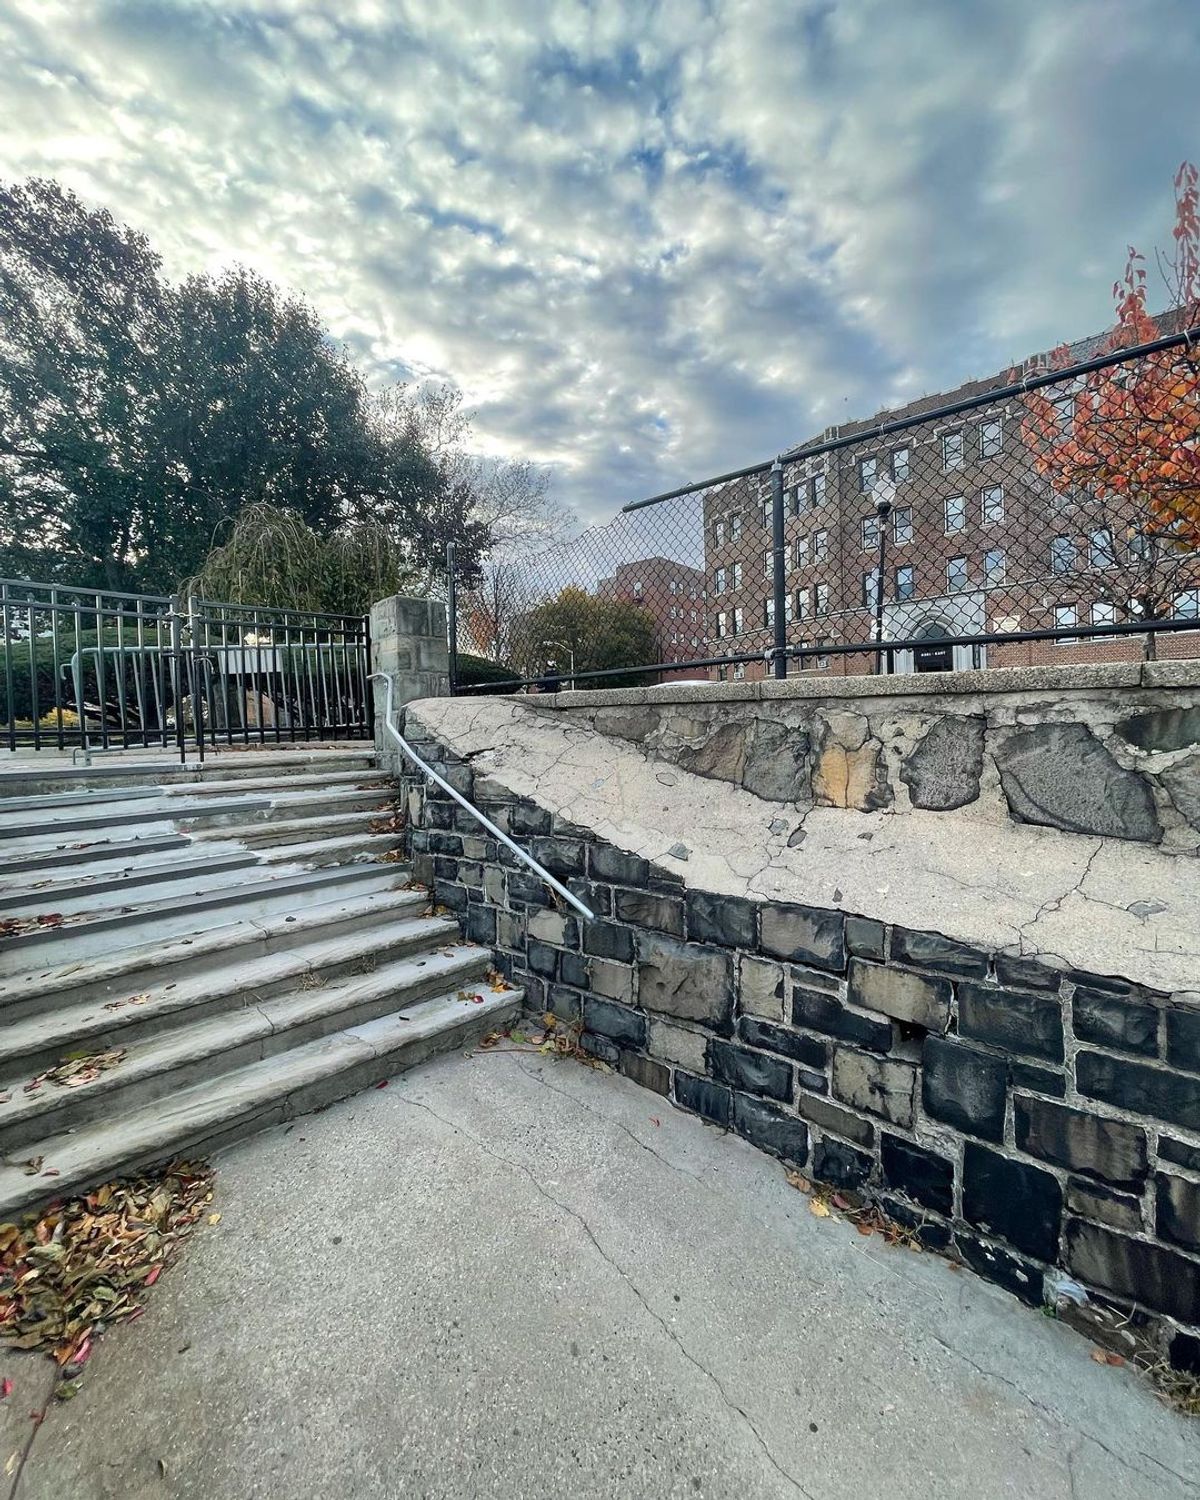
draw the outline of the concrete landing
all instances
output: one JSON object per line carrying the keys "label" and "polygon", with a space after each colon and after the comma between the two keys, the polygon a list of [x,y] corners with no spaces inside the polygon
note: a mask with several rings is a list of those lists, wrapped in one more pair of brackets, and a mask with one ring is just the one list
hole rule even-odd
{"label": "concrete landing", "polygon": [[[220,1226],[198,1232],[183,1265],[160,1282],[145,1318],[104,1338],[77,1399],[51,1409],[15,1477],[19,1500],[174,1497],[178,1500],[418,1495],[443,1500],[596,1497],[851,1500],[1000,1500],[1180,1500],[1200,1494],[1200,1427],[1168,1412],[1133,1373],[1092,1363],[1086,1341],[966,1273],[814,1216],[774,1162],[625,1081],[567,1062],[497,1054],[453,1058],[235,1147],[217,1160]],[[22,1410],[45,1361],[0,1353],[0,1374],[16,1375]],[[0,1467],[29,1435],[11,1422]]]}

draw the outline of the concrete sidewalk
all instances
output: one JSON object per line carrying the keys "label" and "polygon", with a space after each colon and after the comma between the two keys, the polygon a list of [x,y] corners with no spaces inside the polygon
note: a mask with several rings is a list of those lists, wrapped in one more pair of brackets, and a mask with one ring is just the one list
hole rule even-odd
{"label": "concrete sidewalk", "polygon": [[[145,1318],[102,1339],[78,1398],[52,1408],[15,1475],[19,1500],[164,1497],[206,1500],[400,1496],[560,1500],[564,1497],[807,1497],[816,1500],[1036,1497],[1040,1500],[1174,1500],[1200,1494],[1200,1428],[1168,1412],[1132,1372],[1094,1364],[1085,1340],[962,1271],[813,1216],[776,1163],[625,1081],[564,1062],[500,1054],[451,1058],[232,1149],[217,1160],[220,1225],[198,1231],[183,1262],[153,1291]],[[47,1362],[7,1354],[0,1372],[18,1374],[21,1414]]]}

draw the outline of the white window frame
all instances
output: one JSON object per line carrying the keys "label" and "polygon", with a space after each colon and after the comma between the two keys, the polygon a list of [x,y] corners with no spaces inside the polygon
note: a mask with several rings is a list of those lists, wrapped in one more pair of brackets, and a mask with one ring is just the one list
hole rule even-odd
{"label": "white window frame", "polygon": [[912,542],[914,535],[912,506],[905,506],[894,509],[892,513],[892,522],[893,544],[899,546],[906,545]]}
{"label": "white window frame", "polygon": [[[941,438],[942,452],[942,464],[943,472],[950,472],[961,470],[965,465],[964,443],[962,429],[943,433]],[[957,444],[957,455],[952,458],[952,447]]]}
{"label": "white window frame", "polygon": [[[1078,626],[1078,606],[1074,604],[1060,604],[1053,607],[1055,630],[1071,626]],[[1062,645],[1077,644],[1079,638],[1075,636],[1058,636],[1055,644]],[[1063,618],[1069,614],[1070,618]]]}
{"label": "white window frame", "polygon": [[[1004,489],[1002,485],[985,486],[980,493],[980,507],[981,523],[986,526],[1000,525],[1004,524]],[[989,500],[989,496],[999,496],[998,509],[994,509],[994,502]]]}
{"label": "white window frame", "polygon": [[[967,524],[965,495],[946,496],[943,502],[944,520],[944,534],[949,536],[957,534],[965,530]],[[951,525],[951,505],[957,506],[958,525]]]}
{"label": "white window frame", "polygon": [[[946,566],[946,587],[947,593],[964,592],[970,588],[968,559],[965,555],[947,559]],[[954,564],[961,564],[962,582],[956,586],[951,580],[951,569]]]}
{"label": "white window frame", "polygon": [[[915,565],[911,564],[903,564],[895,567],[895,597],[898,602],[904,602],[916,598],[916,588]],[[909,587],[906,593],[901,586],[901,575],[906,573],[909,575]]]}
{"label": "white window frame", "polygon": [[[999,548],[985,550],[983,561],[983,587],[998,587],[1006,584],[1007,570],[1007,561],[1005,552]],[[989,563],[989,559],[999,559],[998,571]]]}
{"label": "white window frame", "polygon": [[[989,418],[979,424],[979,457],[983,459],[998,456],[1003,450],[1003,420],[999,418]],[[989,429],[995,429],[994,446],[989,446]]]}

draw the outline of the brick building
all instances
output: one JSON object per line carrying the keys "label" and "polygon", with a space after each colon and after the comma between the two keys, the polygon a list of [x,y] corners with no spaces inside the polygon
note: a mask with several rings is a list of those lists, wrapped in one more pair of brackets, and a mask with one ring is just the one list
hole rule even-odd
{"label": "brick building", "polygon": [[[1128,600],[1151,583],[1172,614],[1200,615],[1200,557],[1170,549],[1139,531],[1135,516],[1085,496],[1063,497],[1037,474],[1023,432],[1025,410],[1019,397],[952,418],[922,423],[884,440],[868,440],[785,466],[788,642],[794,644],[873,642],[881,537],[876,502],[890,503],[884,552],[882,626],[884,639],[925,639],[929,644],[894,653],[892,669],[899,672],[1142,658],[1144,635],[963,646],[954,637],[1109,623],[1130,619]],[[709,654],[767,651],[773,640],[770,475],[712,488],[705,496],[703,513],[708,590]],[[1011,375],[1001,374],[826,432],[819,441],[870,432],[885,421],[917,416],[1004,385]],[[806,657],[804,670],[848,674],[874,670],[874,653]],[[1200,655],[1200,632],[1156,635],[1158,656]],[[719,675],[761,677],[766,663],[719,669]],[[1067,416],[1072,391],[1053,387],[1050,392]],[[1091,340],[1070,351],[1077,360],[1095,352],[1101,340]],[[1044,367],[1043,357],[1026,362],[1027,371]]]}
{"label": "brick building", "polygon": [[[656,623],[659,660],[687,660],[704,654],[706,650],[704,571],[661,555],[618,565],[611,577],[601,579],[596,588],[597,596],[637,605],[649,613]],[[694,672],[663,674],[664,682],[679,676],[695,676]]]}

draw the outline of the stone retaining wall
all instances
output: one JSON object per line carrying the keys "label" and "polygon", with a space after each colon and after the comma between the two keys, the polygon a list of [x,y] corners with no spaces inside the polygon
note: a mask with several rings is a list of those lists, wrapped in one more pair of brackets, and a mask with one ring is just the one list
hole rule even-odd
{"label": "stone retaining wall", "polygon": [[1065,831],[1138,841],[1189,854],[1200,848],[1200,667],[1193,661],[887,677],[682,686],[528,697],[518,700],[532,712],[563,714],[694,773],[741,786],[762,798],[796,805],[872,810],[958,812],[1051,826]]}
{"label": "stone retaining wall", "polygon": [[679,875],[623,851],[474,772],[410,717],[406,729],[423,755],[597,911],[591,924],[555,907],[550,891],[449,799],[410,776],[405,782],[415,874],[526,991],[531,1009],[582,1022],[584,1045],[629,1078],[827,1183],[868,1195],[933,1249],[964,1263],[1032,1305],[1048,1304],[1091,1337],[1120,1351],[1200,1370],[1200,999],[988,951],[836,910],[771,904],[690,888]]}

